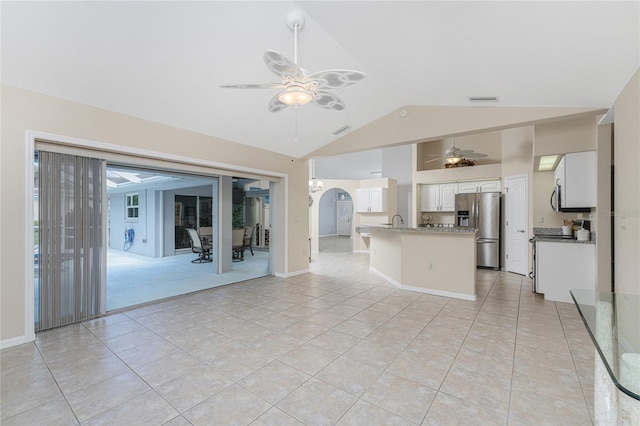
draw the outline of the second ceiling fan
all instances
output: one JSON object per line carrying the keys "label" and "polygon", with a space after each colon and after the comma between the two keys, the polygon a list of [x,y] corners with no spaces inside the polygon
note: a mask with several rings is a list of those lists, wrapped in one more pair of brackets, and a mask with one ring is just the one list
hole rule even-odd
{"label": "second ceiling fan", "polygon": [[456,164],[465,159],[485,158],[488,154],[479,153],[472,150],[465,150],[455,147],[455,138],[452,138],[452,144],[451,148],[447,148],[443,156],[437,155],[429,155],[431,156],[435,156],[439,157],[429,160],[425,161],[425,163],[429,163],[437,161],[445,160],[449,164]]}
{"label": "second ceiling fan", "polygon": [[224,85],[220,88],[249,89],[283,89],[269,101],[268,108],[270,112],[277,112],[290,106],[299,106],[310,102],[321,108],[340,111],[346,108],[344,101],[332,91],[354,85],[360,82],[366,77],[365,73],[359,71],[343,69],[334,69],[309,73],[298,66],[298,32],[303,28],[305,20],[302,12],[295,11],[288,14],[286,20],[288,26],[294,33],[294,59],[293,63],[276,51],[268,50],[264,53],[263,58],[267,68],[283,79],[280,83],[267,83]]}

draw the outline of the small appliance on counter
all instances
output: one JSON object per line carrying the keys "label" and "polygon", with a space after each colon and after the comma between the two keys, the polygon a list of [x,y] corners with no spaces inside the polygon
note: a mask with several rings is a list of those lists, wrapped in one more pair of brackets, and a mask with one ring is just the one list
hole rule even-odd
{"label": "small appliance on counter", "polygon": [[576,240],[579,241],[590,241],[590,231],[586,229],[580,229],[576,231]]}

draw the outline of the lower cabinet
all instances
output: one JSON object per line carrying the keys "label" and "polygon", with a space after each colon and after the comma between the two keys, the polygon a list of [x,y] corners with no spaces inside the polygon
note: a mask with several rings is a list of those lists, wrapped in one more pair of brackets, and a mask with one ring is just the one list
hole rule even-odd
{"label": "lower cabinet", "polygon": [[558,301],[568,303],[574,303],[569,292],[573,289],[582,289],[595,290],[596,286],[595,264],[596,256],[595,244],[560,242],[547,242],[541,241],[536,243],[536,276],[537,292],[544,294],[546,300]]}

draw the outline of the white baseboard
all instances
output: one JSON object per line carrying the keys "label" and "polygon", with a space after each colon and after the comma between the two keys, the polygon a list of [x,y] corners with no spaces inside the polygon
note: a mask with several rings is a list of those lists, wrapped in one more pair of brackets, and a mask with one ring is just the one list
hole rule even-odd
{"label": "white baseboard", "polygon": [[370,271],[374,273],[400,289],[405,290],[428,294],[471,301],[477,301],[477,294],[471,295],[463,294],[432,289],[428,289],[420,287],[410,286],[404,285],[389,277],[388,276],[372,267],[370,267]]}
{"label": "white baseboard", "polygon": [[311,272],[308,270],[310,269],[307,269],[303,270],[286,273],[275,273],[275,275],[276,277],[285,278],[291,277],[307,273]]}
{"label": "white baseboard", "polygon": [[13,338],[7,339],[0,341],[0,349],[4,349],[26,343],[32,342],[34,340],[30,340],[25,337],[27,336],[20,336]]}
{"label": "white baseboard", "polygon": [[357,253],[363,253],[370,254],[370,251],[368,250],[355,250],[352,252]]}

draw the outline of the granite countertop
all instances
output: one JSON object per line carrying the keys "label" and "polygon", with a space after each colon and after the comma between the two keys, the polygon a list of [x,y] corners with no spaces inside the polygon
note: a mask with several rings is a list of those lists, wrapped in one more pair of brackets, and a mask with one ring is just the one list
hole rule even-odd
{"label": "granite countertop", "polygon": [[369,228],[382,229],[389,230],[399,232],[409,232],[432,233],[444,233],[467,234],[474,234],[478,231],[474,228],[448,227],[420,227],[416,228],[406,227],[394,227],[387,225],[370,225]]}
{"label": "granite countertop", "polygon": [[543,237],[536,236],[536,241],[539,242],[565,243],[589,244],[595,244],[596,242],[592,240],[582,241],[578,241],[575,237],[564,239],[548,237],[547,238]]}
{"label": "granite countertop", "polygon": [[588,244],[595,244],[595,233],[592,232],[590,235],[590,240],[584,241],[578,241],[575,236],[570,238],[558,238],[554,236],[562,236],[562,228],[540,228],[534,227],[533,231],[537,242],[569,243]]}

